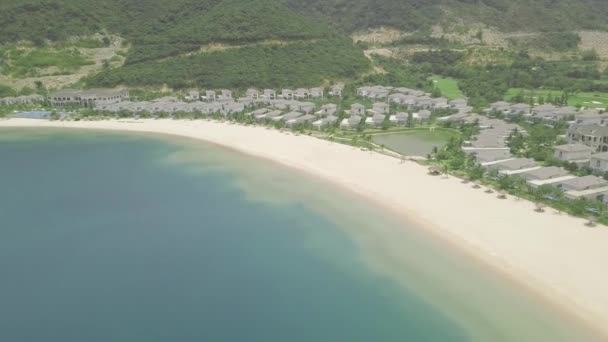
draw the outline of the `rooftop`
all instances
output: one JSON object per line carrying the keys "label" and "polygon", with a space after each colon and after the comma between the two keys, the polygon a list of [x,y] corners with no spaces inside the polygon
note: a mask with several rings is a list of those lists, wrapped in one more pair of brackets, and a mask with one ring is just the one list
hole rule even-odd
{"label": "rooftop", "polygon": [[608,184],[608,182],[603,179],[592,175],[587,176],[578,177],[561,182],[559,182],[559,185],[566,185],[580,190],[592,188],[604,185],[604,184]]}
{"label": "rooftop", "polygon": [[554,147],[555,150],[566,152],[585,152],[589,151],[590,152],[594,150],[590,147],[585,145],[579,144],[567,144],[563,145],[559,145]]}

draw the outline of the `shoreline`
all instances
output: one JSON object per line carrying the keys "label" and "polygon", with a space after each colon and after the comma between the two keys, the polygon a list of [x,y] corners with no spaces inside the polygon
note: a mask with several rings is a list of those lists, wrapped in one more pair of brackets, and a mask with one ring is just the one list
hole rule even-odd
{"label": "shoreline", "polygon": [[483,264],[537,294],[540,299],[596,330],[604,336],[608,336],[608,275],[603,271],[602,261],[608,260],[608,230],[604,228],[585,228],[583,219],[548,212],[541,214],[534,212],[534,204],[525,200],[508,199],[502,200],[461,183],[457,178],[428,177],[426,167],[410,162],[401,163],[398,159],[376,153],[364,152],[352,147],[305,136],[296,136],[264,128],[205,121],[148,120],[55,122],[23,119],[0,120],[0,128],[71,128],[150,133],[191,138],[208,142],[259,158],[266,159],[322,179],[359,196],[413,223],[435,237],[461,250]]}

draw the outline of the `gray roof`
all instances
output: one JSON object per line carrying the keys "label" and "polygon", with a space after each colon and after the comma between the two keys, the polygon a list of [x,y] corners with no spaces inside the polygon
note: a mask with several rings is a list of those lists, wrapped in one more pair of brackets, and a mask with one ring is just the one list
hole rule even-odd
{"label": "gray roof", "polygon": [[583,189],[591,188],[600,186],[608,184],[608,182],[601,178],[591,175],[587,176],[579,177],[563,181],[558,183],[560,185],[567,185],[574,188],[582,190]]}
{"label": "gray roof", "polygon": [[525,178],[530,178],[542,180],[548,179],[555,178],[567,175],[568,173],[567,171],[558,167],[553,166],[549,167],[545,167],[538,169],[526,172],[522,174]]}
{"label": "gray roof", "polygon": [[478,162],[482,163],[487,162],[491,162],[501,160],[508,159],[513,157],[510,152],[511,151],[505,150],[468,150],[469,154],[473,155]]}
{"label": "gray roof", "polygon": [[362,117],[361,117],[357,115],[353,115],[355,116],[351,116],[348,120],[348,123],[351,124],[359,124],[361,121]]}
{"label": "gray roof", "polygon": [[559,145],[554,147],[555,150],[557,150],[565,152],[585,152],[589,151],[590,153],[594,149],[590,147],[582,144],[566,144],[564,145]]}
{"label": "gray roof", "polygon": [[519,170],[527,168],[529,168],[537,166],[536,162],[534,160],[526,158],[517,158],[515,159],[514,159],[502,162],[496,164],[500,169],[513,170]]}
{"label": "gray roof", "polygon": [[608,127],[601,126],[597,125],[589,125],[587,126],[579,126],[576,130],[579,134],[589,136],[608,136]]}

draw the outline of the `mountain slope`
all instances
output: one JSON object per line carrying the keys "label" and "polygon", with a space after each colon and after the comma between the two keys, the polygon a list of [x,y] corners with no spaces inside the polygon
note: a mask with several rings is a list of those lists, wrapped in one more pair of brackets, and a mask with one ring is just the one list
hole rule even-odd
{"label": "mountain slope", "polygon": [[434,24],[448,24],[460,22],[482,23],[506,31],[555,31],[581,29],[608,29],[608,1],[600,0],[380,0],[310,0],[305,2],[298,0],[288,0],[290,6],[301,13],[324,18],[346,32],[383,26],[388,26],[410,31],[427,29]]}

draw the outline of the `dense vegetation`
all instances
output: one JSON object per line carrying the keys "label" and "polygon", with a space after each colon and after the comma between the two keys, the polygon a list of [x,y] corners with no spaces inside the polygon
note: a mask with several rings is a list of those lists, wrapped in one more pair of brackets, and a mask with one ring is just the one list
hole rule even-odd
{"label": "dense vegetation", "polygon": [[368,60],[346,39],[329,39],[316,41],[297,41],[287,44],[271,44],[251,46],[204,53],[200,53],[157,61],[143,62],[103,72],[91,78],[88,83],[97,86],[111,86],[119,84],[132,85],[158,85],[167,84],[172,87],[179,88],[195,86],[204,87],[242,88],[250,86],[279,88],[283,86],[318,86],[325,80],[335,78],[352,78],[369,69]]}
{"label": "dense vegetation", "polygon": [[0,74],[9,75],[16,77],[20,77],[37,76],[36,73],[39,68],[55,67],[54,74],[59,74],[69,72],[81,66],[94,64],[94,62],[82,56],[78,50],[74,48],[56,49],[52,48],[24,49],[0,49]]}
{"label": "dense vegetation", "polygon": [[289,0],[290,5],[304,13],[326,18],[338,27],[348,31],[373,27],[390,26],[408,30],[428,29],[431,25],[441,22],[479,22],[508,31],[536,30],[545,31],[560,31],[565,30],[607,28],[608,24],[605,19],[608,13],[608,2],[601,0],[384,0],[380,1],[372,0]]}
{"label": "dense vegetation", "polygon": [[3,0],[0,4],[0,43],[29,40],[41,43],[46,39],[61,40],[70,36],[94,33],[103,30],[118,34],[133,40],[143,40],[147,37],[189,37],[197,43],[211,37],[217,37],[221,40],[245,37],[255,39],[265,36],[291,36],[300,32],[306,36],[316,29],[305,23],[311,20],[315,22],[322,20],[345,32],[372,27],[390,26],[417,32],[440,22],[480,22],[506,30],[523,30],[560,31],[578,29],[607,29],[608,25],[605,19],[608,14],[608,2],[601,0],[364,0],[176,0],[169,1],[163,0]]}
{"label": "dense vegetation", "polygon": [[487,106],[491,102],[503,100],[509,89],[514,88],[536,89],[541,88],[556,89],[556,96],[564,91],[571,93],[582,91],[591,92],[591,91],[608,92],[608,84],[601,81],[602,75],[596,63],[590,62],[553,62],[531,57],[525,52],[511,54],[509,63],[495,64],[472,64],[466,62],[468,52],[464,52],[449,50],[438,50],[416,53],[409,59],[413,66],[409,68],[411,72],[416,72],[428,75],[433,74],[451,77],[458,80],[458,84],[463,93],[470,98],[470,104],[479,108]]}

